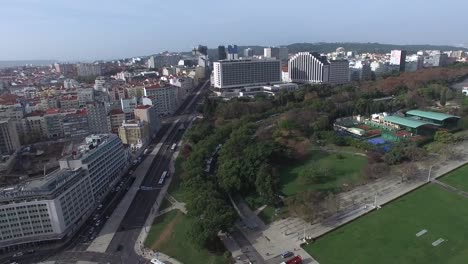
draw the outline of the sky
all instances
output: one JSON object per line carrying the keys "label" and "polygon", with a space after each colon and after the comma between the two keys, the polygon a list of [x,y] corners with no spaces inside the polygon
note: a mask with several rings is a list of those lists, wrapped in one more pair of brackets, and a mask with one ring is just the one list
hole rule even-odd
{"label": "sky", "polygon": [[188,51],[199,43],[214,48],[221,44],[254,45],[283,45],[301,42],[373,42],[397,44],[431,44],[468,45],[468,0],[445,0],[441,3],[430,0],[292,0],[285,1],[271,0],[238,0],[234,1],[212,0],[71,0],[0,0],[0,60],[19,60],[48,59],[68,61],[123,58],[148,55],[167,50],[174,51]]}

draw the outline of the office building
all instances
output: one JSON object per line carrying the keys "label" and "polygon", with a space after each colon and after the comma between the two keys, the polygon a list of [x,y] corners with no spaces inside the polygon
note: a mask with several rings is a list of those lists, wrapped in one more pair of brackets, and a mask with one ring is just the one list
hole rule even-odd
{"label": "office building", "polygon": [[92,185],[89,177],[87,177],[85,170],[79,168],[74,169],[60,169],[44,177],[38,178],[0,189],[0,247],[4,248],[15,245],[38,242],[60,240],[78,229],[84,223],[95,203],[92,191]]}
{"label": "office building", "polygon": [[77,96],[78,100],[79,108],[85,107],[87,103],[90,103],[94,101],[94,90],[91,88],[82,88],[77,90]]}
{"label": "office building", "polygon": [[14,152],[18,149],[20,148],[20,143],[16,127],[15,121],[7,119],[8,120],[1,120],[0,123],[0,154],[3,155],[8,155]]}
{"label": "office building", "polygon": [[130,120],[124,122],[119,128],[118,133],[121,140],[123,144],[129,145],[132,151],[136,151],[146,146],[150,139],[150,135],[148,123],[140,120]]}
{"label": "office building", "polygon": [[81,64],[77,64],[77,70],[78,76],[86,77],[95,76],[100,76],[102,73],[102,69],[100,64],[93,64],[87,63],[83,63]]}
{"label": "office building", "polygon": [[80,103],[79,99],[77,95],[63,95],[59,100],[60,105],[60,109],[64,110],[79,109],[80,107]]}
{"label": "office building", "polygon": [[177,97],[179,88],[175,86],[169,85],[167,86],[153,85],[144,87],[144,96],[147,98],[143,98],[143,105],[151,105],[156,108],[156,112],[160,115],[168,115],[173,114],[176,110],[178,106],[178,99]]}
{"label": "office building", "polygon": [[288,48],[286,47],[266,47],[268,48],[264,48],[264,57],[269,58],[274,58],[282,61],[286,61],[288,58]]}
{"label": "office building", "polygon": [[350,75],[349,70],[349,61],[347,60],[330,60],[329,63],[329,78],[328,83],[335,85],[344,84],[349,82]]}
{"label": "office building", "polygon": [[282,81],[281,67],[281,63],[279,60],[269,59],[244,59],[240,60],[228,60],[216,62],[213,63],[214,68],[213,73],[214,80],[213,87],[220,89],[237,89],[249,86],[265,85],[279,83]]}
{"label": "office building", "polygon": [[149,128],[149,131],[150,137],[155,137],[160,128],[161,124],[160,119],[155,107],[154,106],[146,105],[140,105],[135,108],[134,111],[135,118],[146,123]]}
{"label": "office building", "polygon": [[245,48],[243,52],[245,53],[242,55],[246,58],[253,57],[254,54],[253,49],[249,48]]}
{"label": "office building", "polygon": [[406,50],[393,50],[391,51],[390,64],[395,65],[399,65],[399,70],[400,72],[404,72],[405,71],[405,67],[406,57],[407,53]]}
{"label": "office building", "polygon": [[238,46],[236,45],[228,45],[227,54],[227,59],[230,60],[237,60],[238,58]]}
{"label": "office building", "polygon": [[127,164],[127,155],[122,142],[117,135],[111,134],[96,134],[86,137],[83,143],[70,155],[65,157],[59,161],[60,167],[62,169],[68,169],[75,170],[80,168],[86,171],[87,176],[89,176],[91,190],[95,200],[100,201],[104,195],[108,193],[112,187],[117,182],[124,172]]}
{"label": "office building", "polygon": [[218,60],[223,60],[227,59],[227,54],[225,46],[218,46]]}
{"label": "office building", "polygon": [[107,115],[109,108],[106,103],[102,102],[95,102],[91,103],[87,103],[87,112],[89,129],[90,133],[95,134],[105,134],[110,132],[110,128],[107,119],[108,121]]}
{"label": "office building", "polygon": [[49,109],[43,117],[43,120],[45,128],[45,135],[47,139],[53,139],[62,138],[64,135],[63,126],[63,122],[64,114],[59,112],[59,109]]}
{"label": "office building", "polygon": [[125,120],[135,119],[134,118],[134,110],[137,106],[137,98],[135,97],[127,99],[120,99],[120,103],[121,109],[125,115]]}
{"label": "office building", "polygon": [[289,78],[292,82],[303,83],[329,83],[330,64],[326,58],[315,52],[299,52],[290,58],[288,65]]}
{"label": "office building", "polygon": [[148,61],[148,68],[152,69],[155,68],[161,68],[166,67],[173,66],[177,65],[180,60],[181,58],[182,60],[182,56],[178,54],[168,53],[162,53],[164,54],[160,54],[153,56],[152,55]]}

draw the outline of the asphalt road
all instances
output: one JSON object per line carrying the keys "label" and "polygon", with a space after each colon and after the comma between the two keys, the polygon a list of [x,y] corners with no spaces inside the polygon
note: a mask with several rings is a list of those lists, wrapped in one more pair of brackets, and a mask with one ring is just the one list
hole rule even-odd
{"label": "asphalt road", "polygon": [[[184,103],[179,109],[175,115],[180,117],[179,125],[175,126],[166,140],[157,154],[153,163],[147,173],[141,186],[154,187],[154,190],[146,191],[140,190],[135,197],[120,226],[118,231],[114,236],[108,248],[106,253],[119,255],[124,263],[143,263],[140,257],[135,254],[134,247],[141,230],[144,226],[146,219],[150,213],[160,191],[160,186],[158,182],[161,176],[164,171],[169,171],[169,165],[173,152],[170,148],[172,144],[181,140],[183,132],[178,129],[182,123],[186,129],[190,121],[189,117],[196,111],[197,103],[204,96],[199,96],[189,108],[186,107],[193,98],[198,90],[196,90]],[[209,83],[208,81],[203,87],[205,90]],[[171,123],[166,123],[167,129]]]}
{"label": "asphalt road", "polygon": [[[134,250],[134,246],[141,230],[159,193],[162,186],[158,186],[157,182],[164,171],[168,171],[171,157],[173,153],[170,149],[172,144],[179,141],[182,137],[184,131],[179,131],[179,128],[182,123],[186,129],[190,121],[189,117],[195,112],[199,102],[203,99],[203,94],[207,92],[210,84],[206,82],[197,88],[186,99],[181,105],[174,115],[165,119],[156,137],[150,144],[150,148],[154,148],[157,143],[163,143],[143,181],[141,186],[154,187],[156,189],[149,191],[138,191],[118,230],[110,244],[106,253],[98,253],[85,251],[91,241],[89,241],[97,235],[104,224],[108,215],[109,217],[125,195],[127,189],[133,182],[136,179],[128,174],[123,177],[117,185],[122,184],[119,191],[112,191],[102,202],[102,208],[95,210],[87,221],[73,239],[60,249],[50,250],[37,250],[35,254],[25,255],[19,259],[15,259],[20,263],[35,263],[46,260],[54,260],[60,263],[74,263],[79,260],[90,261],[101,263],[150,263],[149,261],[137,255]],[[176,119],[180,119],[179,124],[173,128],[165,142],[161,142],[164,135],[170,128]],[[199,90],[203,91],[189,108],[188,106]],[[92,219],[96,216],[101,220],[101,224],[96,226],[95,220]],[[5,258],[1,263],[9,263],[11,258]]]}

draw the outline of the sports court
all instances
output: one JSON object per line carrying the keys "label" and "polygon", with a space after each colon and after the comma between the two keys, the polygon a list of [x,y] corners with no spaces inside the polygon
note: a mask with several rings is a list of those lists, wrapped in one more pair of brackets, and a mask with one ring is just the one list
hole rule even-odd
{"label": "sports court", "polygon": [[468,257],[468,199],[447,190],[436,184],[429,184],[363,217],[328,234],[304,248],[321,263],[329,264],[338,263],[423,263],[467,263]]}

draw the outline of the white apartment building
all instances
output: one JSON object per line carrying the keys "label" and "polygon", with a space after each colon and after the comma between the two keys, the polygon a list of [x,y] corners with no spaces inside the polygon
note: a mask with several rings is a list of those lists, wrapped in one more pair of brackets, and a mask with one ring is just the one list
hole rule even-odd
{"label": "white apartment building", "polygon": [[153,86],[148,86],[144,87],[144,96],[147,97],[143,99],[143,104],[148,105],[152,105],[156,108],[156,112],[160,115],[166,115],[173,114],[176,110],[178,106],[178,87],[170,85],[166,86],[155,85]]}
{"label": "white apartment building", "polygon": [[95,203],[92,192],[90,179],[82,168],[75,169],[60,169],[44,177],[20,183],[15,185],[0,189],[0,248],[21,244],[52,240],[59,240],[80,227],[84,222]]}
{"label": "white apartment building", "polygon": [[303,83],[329,83],[330,65],[326,57],[314,52],[299,52],[290,58],[288,65],[289,78],[292,82]]}
{"label": "white apartment building", "polygon": [[126,153],[122,142],[117,135],[111,134],[99,134],[97,135],[91,135],[86,138],[84,143],[78,147],[74,154],[67,156],[59,161],[60,168],[65,169],[76,169],[81,168],[85,170],[90,179],[90,186],[95,199],[98,201],[107,193],[118,180],[122,174],[126,166]]}
{"label": "white apartment building", "polygon": [[85,63],[81,64],[77,64],[77,70],[78,76],[85,76],[83,77],[90,76],[100,76],[102,73],[102,69],[100,64],[94,64]]}
{"label": "white apartment building", "polygon": [[93,102],[94,100],[94,90],[90,88],[83,88],[77,90],[77,95],[80,107],[85,107],[88,102]]}
{"label": "white apartment building", "polygon": [[274,59],[242,59],[238,60],[223,60],[213,63],[214,68],[213,73],[214,81],[213,86],[218,89],[241,89],[245,87],[252,86],[268,85],[271,84],[281,83],[282,79],[281,66],[281,61]]}

